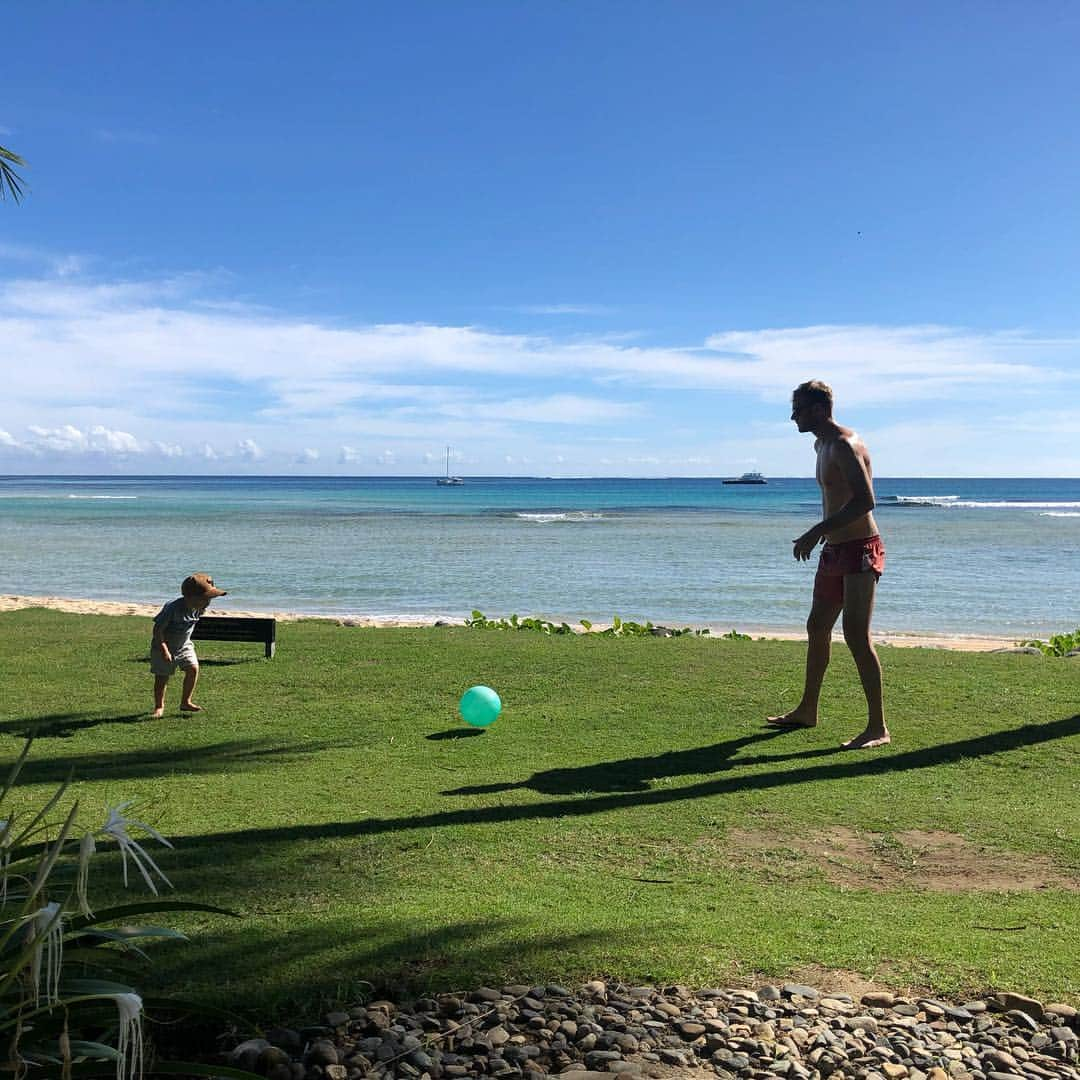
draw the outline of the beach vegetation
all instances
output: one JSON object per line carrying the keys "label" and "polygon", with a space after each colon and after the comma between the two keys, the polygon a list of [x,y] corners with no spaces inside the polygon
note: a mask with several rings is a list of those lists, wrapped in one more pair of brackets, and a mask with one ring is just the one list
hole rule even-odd
{"label": "beach vegetation", "polygon": [[[144,1008],[209,1012],[233,1025],[238,1017],[177,1000],[167,1001],[144,997],[134,985],[149,957],[146,946],[158,940],[186,941],[181,931],[157,925],[135,925],[132,920],[165,912],[198,910],[222,916],[231,914],[218,906],[146,899],[91,910],[89,895],[91,867],[100,844],[113,844],[120,851],[125,888],[130,862],[153,897],[169,880],[137,835],[171,846],[154,827],[127,815],[131,802],[109,808],[104,824],[97,829],[81,827],[77,799],[64,806],[70,785],[63,781],[37,806],[15,807],[18,779],[27,762],[32,740],[27,738],[0,787],[0,873],[0,1037],[6,1045],[6,1062],[17,1076],[71,1077],[73,1066],[81,1066],[80,1076],[93,1074],[92,1063],[107,1063],[119,1080],[141,1077],[144,1071]],[[179,1071],[179,1063],[157,1063],[153,1071]],[[183,1071],[199,1073],[203,1066],[186,1062]]]}
{"label": "beach vegetation", "polygon": [[[609,625],[599,630],[594,630],[594,623],[582,617],[578,622],[582,633],[608,638],[612,637],[659,636],[671,637],[686,636],[708,636],[710,632],[708,628],[695,629],[690,627],[676,628],[654,625],[650,620],[643,623],[623,619],[616,614]],[[538,617],[520,618],[516,613],[508,617],[488,618],[480,611],[474,610],[470,618],[465,620],[464,625],[472,629],[489,630],[531,630],[550,635],[560,635],[575,634],[575,630],[566,622],[555,623]],[[746,635],[737,635],[748,639]]]}
{"label": "beach vegetation", "polygon": [[1063,657],[1080,650],[1080,627],[1070,633],[1066,632],[1053,635],[1047,641],[1035,639],[1018,642],[1020,646],[1037,648],[1045,655],[1059,657]]}
{"label": "beach vegetation", "polygon": [[[798,701],[804,680],[804,642],[474,631],[464,627],[343,628],[330,621],[281,622],[273,661],[240,642],[201,642],[201,714],[152,720],[145,619],[27,610],[0,613],[0,742],[14,758],[25,733],[37,736],[12,798],[19,810],[48,799],[73,769],[70,795],[95,823],[120,801],[174,844],[170,851],[138,838],[184,899],[238,911],[241,919],[200,911],[170,913],[168,923],[191,938],[155,941],[152,965],[139,973],[140,996],[206,1000],[262,1022],[317,1023],[325,1005],[352,1005],[373,997],[538,982],[572,985],[602,974],[625,982],[725,986],[817,973],[824,985],[860,979],[962,1000],[994,988],[1080,1004],[1080,664],[1036,664],[1023,655],[894,648],[883,658],[891,747],[852,753],[838,745],[865,724],[865,697],[847,649],[834,648],[818,728],[793,733],[765,729],[763,718]],[[100,844],[93,881],[95,915],[126,902],[120,849]],[[475,683],[496,689],[504,710],[488,729],[469,728],[457,714],[461,693]],[[87,656],[94,659],[93,696],[87,694]]]}

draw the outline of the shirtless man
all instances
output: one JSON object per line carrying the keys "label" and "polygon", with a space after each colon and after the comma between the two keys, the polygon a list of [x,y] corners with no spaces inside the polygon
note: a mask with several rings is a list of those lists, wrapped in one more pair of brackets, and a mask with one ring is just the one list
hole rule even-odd
{"label": "shirtless man", "polygon": [[881,666],[869,634],[877,582],[884,568],[885,552],[872,512],[875,505],[869,452],[857,433],[836,423],[832,417],[832,389],[821,381],[804,382],[793,391],[791,417],[800,432],[815,434],[816,478],[822,492],[823,519],[794,541],[794,559],[807,562],[820,541],[824,541],[814,585],[812,609],[807,621],[808,643],[804,692],[800,703],[788,713],[768,718],[767,724],[782,728],[808,728],[817,725],[820,690],[829,661],[832,629],[841,612],[844,637],[856,664],[868,705],[868,722],[864,732],[843,744],[844,749],[874,748],[890,743],[890,735],[884,721]]}

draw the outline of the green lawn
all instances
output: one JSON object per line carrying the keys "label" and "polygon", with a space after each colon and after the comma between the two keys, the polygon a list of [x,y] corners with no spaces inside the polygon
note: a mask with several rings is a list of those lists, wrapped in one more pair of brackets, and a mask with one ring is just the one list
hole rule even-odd
{"label": "green lawn", "polygon": [[[38,799],[71,773],[86,821],[103,817],[105,805],[129,799],[177,845],[153,852],[183,898],[235,907],[243,919],[184,916],[194,941],[160,952],[156,972],[175,989],[273,1011],[354,997],[366,981],[393,990],[457,989],[482,981],[572,981],[597,975],[702,985],[784,975],[810,963],[955,994],[1007,987],[1075,1001],[1080,992],[1080,660],[883,648],[892,748],[844,753],[837,744],[863,727],[863,699],[846,649],[836,648],[823,704],[826,723],[813,732],[777,734],[762,728],[763,715],[796,702],[804,649],[798,643],[572,637],[462,629],[350,629],[315,621],[279,625],[278,657],[265,662],[260,646],[202,642],[201,716],[179,717],[175,679],[165,720],[149,720],[148,620],[27,610],[0,615],[0,735],[10,758],[31,726],[38,734],[17,800]],[[895,840],[911,829],[957,834],[975,856],[966,891],[936,891],[903,874],[886,889],[858,879],[839,882],[804,843],[843,830],[866,834],[882,861],[910,871],[920,854]],[[496,687],[506,707],[494,727],[472,736],[455,715],[459,693],[475,682]],[[1053,887],[1005,891],[980,888],[981,874],[1029,863],[1049,870]],[[101,859],[91,890],[100,903],[110,894],[119,863]]]}

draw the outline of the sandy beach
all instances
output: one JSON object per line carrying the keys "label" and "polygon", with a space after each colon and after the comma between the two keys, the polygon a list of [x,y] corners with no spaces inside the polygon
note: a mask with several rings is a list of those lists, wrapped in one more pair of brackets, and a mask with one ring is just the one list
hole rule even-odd
{"label": "sandy beach", "polygon": [[[153,618],[161,605],[50,596],[2,595],[0,599],[0,613],[31,607],[42,607],[73,614],[96,615],[126,615]],[[987,651],[1015,646],[1015,638],[1003,636],[922,634],[882,630],[874,634],[875,644],[899,647],[938,648],[970,652]],[[252,611],[215,605],[209,614],[276,618],[282,621],[296,621],[302,619],[320,619],[354,627],[413,627],[431,625],[433,620],[403,617],[333,616],[284,611]],[[784,630],[750,627],[739,630],[754,637],[763,637],[780,640],[801,640],[806,636],[800,629]],[[707,624],[711,633],[718,636],[728,632],[732,627],[721,624]],[[461,626],[462,620],[448,617],[440,621]],[[604,629],[604,623],[595,623],[593,629]],[[672,624],[680,627],[688,624],[675,620]],[[843,640],[838,630],[834,635],[835,640]]]}

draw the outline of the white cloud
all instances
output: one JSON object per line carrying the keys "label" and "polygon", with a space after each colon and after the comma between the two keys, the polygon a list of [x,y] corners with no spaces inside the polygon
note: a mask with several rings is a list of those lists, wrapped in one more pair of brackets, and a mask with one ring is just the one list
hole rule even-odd
{"label": "white cloud", "polygon": [[439,414],[462,419],[475,419],[479,416],[488,422],[492,420],[549,424],[596,424],[630,419],[642,413],[642,406],[637,403],[608,401],[600,398],[590,398],[569,394],[558,394],[544,397],[530,398],[513,398],[502,400],[476,400],[446,403],[438,407]]}
{"label": "white cloud", "polygon": [[974,332],[934,325],[897,327],[859,326],[814,326],[794,329],[722,332],[709,337],[705,345],[721,357],[721,367],[736,385],[757,390],[771,398],[787,397],[794,385],[813,377],[830,382],[839,399],[848,404],[894,404],[899,401],[952,400],[959,391],[974,394],[999,393],[1006,387],[1010,393],[1024,394],[1056,382],[1071,382],[1076,376],[1068,370],[1080,352],[1080,337],[1053,339],[1013,332]]}
{"label": "white cloud", "polygon": [[122,457],[142,453],[143,449],[136,438],[128,432],[109,429],[101,425],[96,425],[84,431],[69,423],[53,429],[31,424],[28,428],[31,437],[22,446],[31,453],[90,454]]}
{"label": "white cloud", "polygon": [[[611,467],[626,467],[614,444],[646,441],[664,460],[704,471],[711,461],[729,465],[754,455],[766,471],[777,472],[775,462],[804,461],[784,416],[791,388],[807,378],[822,377],[836,389],[839,414],[887,424],[891,407],[903,406],[924,421],[940,421],[946,414],[1007,401],[1034,416],[1077,393],[1080,336],[1044,337],[1019,331],[974,331],[938,326],[835,326],[721,331],[691,345],[641,346],[636,340],[608,335],[567,339],[461,326],[374,324],[348,327],[287,316],[230,301],[220,273],[183,275],[156,281],[85,280],[84,260],[0,247],[0,255],[50,267],[53,277],[0,282],[0,338],[6,345],[4,424],[11,442],[0,440],[8,453],[106,453],[121,461],[143,452],[159,458],[292,466],[325,459],[349,467],[366,460],[392,469],[414,461],[442,465],[444,444],[470,447],[470,461],[499,462],[508,445],[533,460],[553,461],[544,430],[559,427],[560,456],[572,471],[604,463],[581,450],[593,442]],[[702,394],[716,404],[718,422],[744,428],[718,439],[701,416]],[[765,403],[781,418],[772,427],[750,431],[740,417]],[[1063,409],[1057,424],[1074,445],[1080,435],[1080,417]],[[956,461],[978,461],[980,449],[956,449]],[[396,446],[393,460],[371,449],[371,443]],[[654,468],[648,456],[636,460],[642,468]]]}
{"label": "white cloud", "polygon": [[260,460],[264,457],[264,452],[253,439],[247,438],[240,441],[237,445],[237,455],[243,460],[250,462],[256,462]]}
{"label": "white cloud", "polygon": [[150,377],[157,373],[181,371],[195,361],[206,375],[265,380],[286,413],[336,407],[400,392],[400,373],[498,375],[510,378],[574,376],[654,387],[725,389],[783,398],[806,377],[825,377],[851,403],[889,403],[898,398],[947,398],[958,390],[1030,389],[1067,378],[1069,364],[1080,352],[1080,338],[1047,339],[1015,332],[975,333],[944,327],[825,326],[716,333],[699,346],[645,348],[602,339],[561,342],[545,337],[499,333],[475,328],[416,324],[376,324],[344,329],[270,316],[256,310],[216,310],[182,302],[199,279],[177,278],[155,283],[58,281],[15,281],[0,287],[0,322],[14,355],[33,355],[71,370],[76,349],[93,366]]}
{"label": "white cloud", "polygon": [[585,304],[567,304],[547,304],[523,305],[513,309],[525,314],[546,315],[583,315],[596,316],[613,314],[617,310],[603,305]]}
{"label": "white cloud", "polygon": [[46,267],[56,276],[63,278],[84,272],[90,261],[85,256],[74,253],[57,253],[31,246],[0,242],[0,260],[4,260],[34,264]]}

